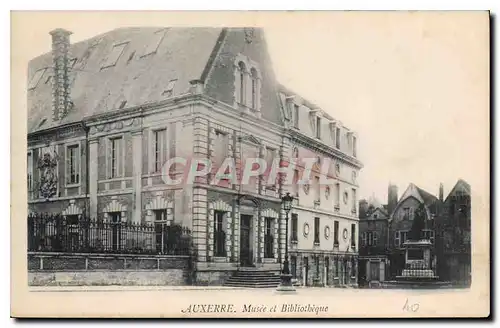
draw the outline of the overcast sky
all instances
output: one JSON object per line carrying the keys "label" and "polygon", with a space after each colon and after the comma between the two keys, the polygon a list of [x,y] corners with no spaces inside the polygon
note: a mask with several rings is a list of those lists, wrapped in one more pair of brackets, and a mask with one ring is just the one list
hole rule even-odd
{"label": "overcast sky", "polygon": [[71,42],[77,42],[118,27],[131,26],[146,26],[195,25],[200,26],[256,24],[265,28],[268,45],[277,78],[282,83],[318,105],[325,111],[359,134],[359,156],[364,165],[359,177],[361,197],[369,197],[373,194],[382,202],[386,202],[388,182],[397,184],[400,196],[411,181],[437,196],[440,181],[445,185],[445,197],[459,177],[467,180],[475,191],[485,192],[489,185],[489,98],[488,69],[489,43],[487,15],[458,13],[336,13],[287,13],[280,16],[270,13],[255,15],[243,13],[201,14],[127,13],[83,12],[78,14],[58,13],[27,13],[13,17],[13,45],[16,50],[13,59],[13,68],[25,74],[28,60],[50,50],[50,30],[59,27],[72,31]]}

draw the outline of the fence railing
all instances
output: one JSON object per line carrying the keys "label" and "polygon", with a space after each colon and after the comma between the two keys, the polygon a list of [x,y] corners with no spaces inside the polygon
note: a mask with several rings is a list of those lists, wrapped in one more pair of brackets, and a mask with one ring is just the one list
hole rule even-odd
{"label": "fence railing", "polygon": [[61,215],[36,214],[28,216],[27,232],[28,240],[28,251],[51,252],[113,253],[130,254],[155,254],[188,255],[191,249],[191,232],[188,228],[174,224],[169,226],[166,222],[146,223],[112,222],[101,219],[92,219],[85,217],[65,217]]}

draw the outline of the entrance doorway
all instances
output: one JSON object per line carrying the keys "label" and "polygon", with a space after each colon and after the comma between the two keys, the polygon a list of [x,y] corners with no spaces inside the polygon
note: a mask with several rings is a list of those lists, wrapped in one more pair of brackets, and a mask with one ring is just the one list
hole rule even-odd
{"label": "entrance doorway", "polygon": [[380,279],[380,262],[370,262],[370,280],[375,281],[379,281]]}
{"label": "entrance doorway", "polygon": [[250,234],[251,228],[251,223],[252,215],[241,215],[240,218],[240,262],[241,266],[253,266],[253,256],[252,251],[250,246],[251,238]]}

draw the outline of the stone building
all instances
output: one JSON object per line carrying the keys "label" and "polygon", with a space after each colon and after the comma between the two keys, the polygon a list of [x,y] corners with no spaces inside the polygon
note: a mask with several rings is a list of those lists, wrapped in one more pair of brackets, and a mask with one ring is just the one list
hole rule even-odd
{"label": "stone building", "polygon": [[[432,269],[435,270],[437,260],[435,250],[435,219],[439,211],[441,202],[437,197],[416,186],[415,184],[411,183],[410,184],[399,200],[390,214],[388,241],[390,268],[390,277],[394,277],[400,275],[404,267],[405,261],[405,254],[403,245],[409,236],[416,210],[423,204],[425,208],[426,217],[425,221],[426,225],[423,231],[424,236],[431,241],[432,245],[431,250],[431,257]],[[440,195],[444,186],[440,185]]]}
{"label": "stone building", "polygon": [[[359,282],[360,286],[370,286],[386,280],[389,269],[388,252],[388,233],[389,219],[388,206],[382,204],[374,199],[367,200],[361,200],[359,205],[360,209],[359,220]],[[389,195],[395,187],[391,185],[389,188]]]}
{"label": "stone building", "polygon": [[444,201],[441,212],[436,221],[437,229],[442,237],[438,239],[439,243],[436,245],[438,258],[437,273],[441,279],[452,282],[453,284],[468,287],[471,283],[471,187],[466,181],[459,179]]}
{"label": "stone building", "polygon": [[[125,223],[149,223],[155,226],[177,224],[191,228],[196,257],[196,283],[201,284],[219,284],[241,267],[249,266],[263,270],[280,271],[286,242],[284,213],[280,199],[288,190],[298,197],[289,222],[294,267],[297,272],[307,263],[309,282],[335,284],[340,268],[355,267],[357,251],[356,179],[361,163],[356,158],[356,135],[311,104],[286,90],[275,79],[262,29],[253,28],[141,28],[117,29],[74,44],[69,43],[71,32],[61,29],[51,31],[53,51],[30,60],[28,75],[28,207],[30,212],[50,212],[77,219],[83,216],[98,217],[118,225]],[[301,158],[313,154],[334,159],[333,169],[336,182],[320,194],[293,189],[295,185],[285,185],[282,178],[268,184],[263,176],[245,184],[214,180],[216,169],[228,158],[234,159],[237,177],[241,178],[244,159],[254,157],[263,158],[267,163],[288,161],[298,153]],[[193,184],[167,184],[165,178],[183,181],[186,173],[183,166],[175,164],[166,175],[163,166],[168,160],[181,157],[188,161],[211,160],[213,167],[206,176],[196,178]],[[343,283],[356,283],[355,274],[346,274]]]}
{"label": "stone building", "polygon": [[[323,111],[319,107],[284,87],[280,89],[280,98],[282,105],[290,110],[292,123],[289,130],[290,143],[292,147],[292,160],[313,159],[310,184],[295,183],[291,188],[295,201],[291,211],[291,240],[290,255],[291,271],[299,284],[311,286],[357,285],[357,263],[358,249],[357,240],[358,230],[357,195],[359,186],[357,178],[362,165],[357,156],[357,134]],[[296,181],[301,179],[306,169],[304,162],[295,168]],[[323,179],[328,179],[329,183],[323,183]]]}

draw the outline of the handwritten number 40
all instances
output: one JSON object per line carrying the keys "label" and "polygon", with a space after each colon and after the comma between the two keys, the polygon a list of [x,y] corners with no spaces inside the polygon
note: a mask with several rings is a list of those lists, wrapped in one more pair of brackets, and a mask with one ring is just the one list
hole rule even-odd
{"label": "handwritten number 40", "polygon": [[417,303],[411,304],[407,298],[405,304],[403,308],[404,311],[413,312],[417,312],[419,309],[419,304]]}

